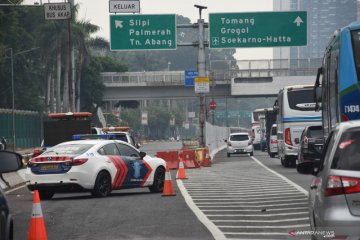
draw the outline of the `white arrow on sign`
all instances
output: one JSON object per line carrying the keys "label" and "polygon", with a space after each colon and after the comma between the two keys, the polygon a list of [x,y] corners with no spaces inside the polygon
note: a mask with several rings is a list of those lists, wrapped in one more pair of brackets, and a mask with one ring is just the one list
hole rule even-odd
{"label": "white arrow on sign", "polygon": [[297,27],[298,26],[302,25],[300,24],[303,23],[303,20],[298,16],[293,23],[296,23]]}
{"label": "white arrow on sign", "polygon": [[115,28],[117,29],[118,28],[122,28],[123,27],[122,22],[123,24],[123,21],[117,20],[115,20]]}

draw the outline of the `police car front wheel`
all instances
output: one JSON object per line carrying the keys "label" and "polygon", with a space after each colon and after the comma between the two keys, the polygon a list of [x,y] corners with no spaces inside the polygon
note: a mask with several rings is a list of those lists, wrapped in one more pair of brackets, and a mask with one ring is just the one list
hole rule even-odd
{"label": "police car front wheel", "polygon": [[164,182],[165,176],[165,172],[164,168],[159,168],[155,171],[153,185],[149,187],[150,191],[153,193],[159,193],[163,191]]}

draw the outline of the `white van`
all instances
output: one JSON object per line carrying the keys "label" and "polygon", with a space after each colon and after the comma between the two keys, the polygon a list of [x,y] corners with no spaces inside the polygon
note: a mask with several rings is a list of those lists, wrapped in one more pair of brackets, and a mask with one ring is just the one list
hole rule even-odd
{"label": "white van", "polygon": [[252,142],[254,146],[254,149],[260,149],[261,132],[261,130],[260,126],[256,125],[257,126],[253,126],[251,130],[251,134]]}
{"label": "white van", "polygon": [[270,130],[269,143],[269,148],[268,152],[271,158],[274,158],[277,153],[278,155],[278,149],[277,132],[277,124],[273,124]]}
{"label": "white van", "polygon": [[294,86],[287,86],[280,90],[276,101],[274,107],[277,113],[277,129],[278,151],[279,156],[282,165],[286,167],[295,166],[298,153],[298,150],[301,134],[305,126],[312,125],[321,125],[321,112],[315,112],[314,93],[314,85],[296,85]]}

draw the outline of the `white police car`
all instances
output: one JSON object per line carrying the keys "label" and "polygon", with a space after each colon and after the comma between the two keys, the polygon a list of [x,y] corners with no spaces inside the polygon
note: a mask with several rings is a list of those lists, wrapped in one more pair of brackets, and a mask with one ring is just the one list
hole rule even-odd
{"label": "white police car", "polygon": [[94,140],[81,140],[65,142],[57,145],[48,150],[39,156],[34,158],[29,161],[25,176],[27,181],[27,186],[29,190],[39,190],[41,199],[51,199],[55,193],[89,191],[96,197],[106,197],[113,190],[124,188],[149,187],[151,192],[162,192],[165,173],[165,161],[160,158],[147,156],[144,152],[141,152],[131,145],[122,141],[116,140],[111,140],[98,139]]}

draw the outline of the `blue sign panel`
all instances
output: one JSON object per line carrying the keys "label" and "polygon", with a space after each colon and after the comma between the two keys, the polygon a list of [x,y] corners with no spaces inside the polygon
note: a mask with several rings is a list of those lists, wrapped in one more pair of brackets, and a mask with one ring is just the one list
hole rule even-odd
{"label": "blue sign panel", "polygon": [[185,70],[185,86],[194,86],[194,78],[198,76],[198,71],[196,70]]}

